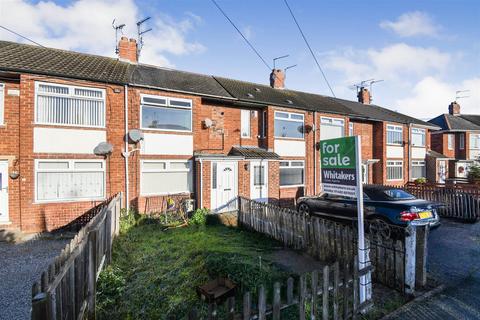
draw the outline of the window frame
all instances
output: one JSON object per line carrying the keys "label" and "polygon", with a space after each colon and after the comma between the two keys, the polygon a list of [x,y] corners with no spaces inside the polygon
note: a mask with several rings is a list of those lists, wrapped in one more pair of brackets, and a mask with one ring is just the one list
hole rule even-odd
{"label": "window frame", "polygon": [[[423,167],[424,169],[424,171],[423,171],[425,174],[419,177],[414,177],[412,173],[411,179],[426,178],[426,161],[422,159],[411,160],[411,167]],[[419,163],[424,163],[421,165],[419,165]],[[413,170],[410,171],[413,173]]]}
{"label": "window frame", "polygon": [[[426,129],[420,128],[412,128],[411,131],[411,139],[412,147],[425,147],[426,145]],[[422,145],[414,145],[414,138],[413,140],[414,135],[420,135],[420,133],[423,137],[422,141]]]}
{"label": "window frame", "polygon": [[6,86],[4,83],[0,82],[0,93],[1,91],[0,98],[0,126],[4,126],[5,124],[5,101]]}
{"label": "window frame", "polygon": [[465,148],[465,133],[460,133],[459,136],[459,148],[460,150],[464,150]]}
{"label": "window frame", "polygon": [[[107,187],[106,172],[106,161],[97,159],[60,159],[34,159],[34,201],[39,204],[46,203],[56,203],[73,202],[96,201],[101,201],[106,200],[106,191]],[[49,172],[57,173],[62,172],[103,172],[103,196],[99,197],[68,198],[64,199],[54,200],[42,200],[38,199],[38,175],[39,171],[40,173],[44,172],[48,173]],[[38,166],[42,162],[48,162],[52,163],[61,162],[68,162],[69,164],[68,169],[39,169]],[[74,166],[76,162],[81,162],[102,163],[102,170],[86,169],[75,169]]]}
{"label": "window frame", "polygon": [[[141,130],[147,130],[165,132],[178,132],[193,133],[193,100],[191,99],[172,97],[158,95],[146,94],[140,94],[140,124]],[[143,126],[143,106],[145,105],[151,107],[165,108],[186,110],[190,110],[190,130],[167,129],[155,128],[149,128]],[[161,104],[156,105],[151,103],[144,103],[143,100],[146,96],[147,98],[162,99],[166,99],[166,105],[159,105]],[[170,103],[171,100],[175,101],[186,102],[190,102],[190,107],[177,106],[173,105],[173,107]]]}
{"label": "window frame", "polygon": [[[55,126],[68,127],[95,128],[106,129],[107,125],[106,120],[107,107],[106,98],[106,90],[101,88],[95,87],[82,86],[61,84],[50,82],[35,81],[34,98],[34,124],[37,125]],[[76,124],[66,124],[56,123],[40,122],[37,120],[38,110],[38,96],[39,94],[43,96],[57,97],[78,98],[82,98],[88,100],[103,101],[104,107],[104,111],[102,116],[103,126],[99,126]],[[54,86],[59,87],[68,88],[68,94],[39,93],[39,89],[40,85]],[[88,97],[78,96],[74,94],[75,89],[82,89],[89,90],[98,91],[102,93],[102,98],[94,98]]]}
{"label": "window frame", "polygon": [[448,135],[447,133],[447,149],[449,150],[453,150],[455,149],[454,138],[454,134],[449,133]]}
{"label": "window frame", "polygon": [[349,136],[354,136],[354,124],[353,122],[349,122]]}
{"label": "window frame", "polygon": [[[306,170],[305,169],[305,160],[279,160],[279,187],[282,188],[287,188],[304,187],[305,185]],[[303,174],[302,178],[303,182],[302,184],[290,185],[281,185],[280,182],[280,173],[281,169],[296,169],[298,168],[303,168]],[[302,166],[292,166],[293,161],[294,162],[302,162]],[[287,162],[289,166],[282,166],[281,163],[283,162]]]}
{"label": "window frame", "polygon": [[[186,194],[186,193],[190,194],[194,192],[193,187],[194,189],[193,174],[193,161],[189,159],[142,159],[140,165],[140,196],[150,197],[151,196],[162,196],[176,194]],[[191,186],[192,190],[169,192],[144,193],[142,185],[142,176],[144,172],[148,173],[171,172],[185,172],[191,175]],[[144,170],[144,163],[159,163],[163,161],[166,165],[164,170],[158,169],[150,169]],[[189,169],[170,169],[170,163],[189,163]]]}
{"label": "window frame", "polygon": [[[403,146],[403,140],[404,142],[403,133],[403,126],[399,125],[391,124],[387,124],[386,127],[386,135],[385,142],[386,140],[386,145],[395,146]],[[391,132],[400,132],[401,134],[401,142],[397,143],[389,143],[388,140],[388,134],[389,130]],[[399,129],[401,130],[398,130]]]}
{"label": "window frame", "polygon": [[[404,179],[405,174],[404,171],[404,161],[402,160],[387,160],[386,163],[386,181],[403,181]],[[389,179],[388,176],[388,167],[400,167],[402,169],[401,172],[402,173],[401,178],[397,178]],[[389,166],[389,163],[394,163],[394,165],[391,165]],[[400,162],[400,166],[399,164]]]}
{"label": "window frame", "polygon": [[[469,136],[469,149],[472,150],[480,150],[480,133],[470,133]],[[472,143],[474,139],[473,137],[477,137],[475,138],[479,141],[478,146],[479,147],[473,147],[473,143]]]}
{"label": "window frame", "polygon": [[[322,127],[341,127],[342,129],[342,136],[337,138],[345,137],[345,124],[346,122],[344,118],[321,116],[320,119],[320,140],[323,140],[321,139],[322,131]],[[335,124],[335,120],[336,122],[340,122],[343,124]]]}
{"label": "window frame", "polygon": [[[279,120],[295,122],[302,123],[303,128],[305,125],[305,114],[285,111],[280,111],[280,110],[274,112],[274,138],[277,139],[282,139],[301,140],[305,140],[305,132],[302,132],[302,137],[285,137],[277,136],[275,133],[275,129],[276,125],[275,124],[275,120]],[[277,113],[278,115],[280,113],[286,114],[289,116],[286,118],[277,117]],[[302,117],[302,120],[296,119],[292,119],[291,116],[293,115],[297,115]]]}
{"label": "window frame", "polygon": [[[246,139],[252,138],[251,137],[251,111],[246,109],[241,109],[240,133],[241,138]],[[244,126],[245,125],[247,125],[247,123],[243,123],[248,119],[248,130],[247,135],[243,135],[244,131],[243,132]],[[248,113],[248,117],[247,115]]]}

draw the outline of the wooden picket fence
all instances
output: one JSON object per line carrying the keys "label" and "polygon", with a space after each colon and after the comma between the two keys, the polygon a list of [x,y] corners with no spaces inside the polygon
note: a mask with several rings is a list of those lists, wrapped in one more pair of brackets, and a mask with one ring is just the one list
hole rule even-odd
{"label": "wooden picket fence", "polygon": [[32,306],[31,319],[36,320],[42,319],[49,320],[95,318],[95,306],[96,284],[98,276],[104,265],[110,263],[113,238],[118,235],[122,197],[121,192],[94,208],[97,214],[83,227],[42,275],[40,282],[35,282],[32,287]]}
{"label": "wooden picket fence", "polygon": [[458,184],[454,185],[432,184],[417,184],[409,181],[404,187],[405,190],[419,198],[442,204],[444,205],[438,209],[440,216],[456,218],[467,221],[474,221],[480,218],[480,185],[466,185]]}
{"label": "wooden picket fence", "polygon": [[[209,304],[206,319],[236,319],[251,320],[256,319],[263,320],[268,318],[274,320],[284,319],[293,313],[301,320],[310,319],[332,319],[336,320],[343,319],[357,319],[361,311],[368,309],[373,303],[369,299],[360,305],[358,292],[360,283],[359,279],[363,274],[359,273],[357,261],[355,258],[353,266],[344,262],[341,268],[339,262],[323,267],[323,270],[317,270],[302,275],[296,280],[291,277],[287,279],[286,283],[274,282],[273,287],[259,286],[256,296],[249,292],[240,295],[241,299],[240,303],[236,303],[235,297],[229,297],[224,305]],[[193,309],[188,316],[188,320],[196,320],[202,318],[201,312]]]}
{"label": "wooden picket fence", "polygon": [[[321,261],[338,261],[342,263],[352,263],[357,253],[357,231],[355,225],[342,224],[316,216],[309,216],[303,215],[294,210],[284,208],[271,204],[263,203],[240,197],[239,201],[238,222],[240,226],[265,234],[279,241],[292,248],[305,251]],[[423,279],[426,272],[426,261],[421,260],[426,254],[427,249],[426,241],[419,241],[428,237],[428,232],[418,232],[418,247],[415,242],[412,247],[414,263],[407,261],[407,253],[406,240],[412,240],[417,241],[417,230],[413,229],[407,234],[404,228],[391,226],[392,232],[397,236],[390,238],[383,238],[369,232],[369,223],[365,222],[366,245],[369,251],[370,262],[374,268],[371,279],[404,293],[412,294],[416,287],[415,272]],[[417,285],[423,286],[425,281],[417,281]],[[412,271],[406,268],[408,263],[412,268],[417,269]]]}

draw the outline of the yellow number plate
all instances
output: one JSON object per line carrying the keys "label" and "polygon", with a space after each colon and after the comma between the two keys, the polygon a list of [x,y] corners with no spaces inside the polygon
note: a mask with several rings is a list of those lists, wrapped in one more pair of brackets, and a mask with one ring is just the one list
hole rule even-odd
{"label": "yellow number plate", "polygon": [[430,218],[432,217],[432,213],[428,211],[423,211],[425,212],[420,212],[419,215],[420,218],[423,219]]}

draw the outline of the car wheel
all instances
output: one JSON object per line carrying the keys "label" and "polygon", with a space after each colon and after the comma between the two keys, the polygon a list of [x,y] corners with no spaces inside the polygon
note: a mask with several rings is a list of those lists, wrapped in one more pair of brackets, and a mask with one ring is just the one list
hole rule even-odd
{"label": "car wheel", "polygon": [[380,239],[389,239],[391,236],[391,232],[392,234],[391,228],[388,222],[380,218],[375,218],[369,221],[369,233],[376,237]]}
{"label": "car wheel", "polygon": [[309,216],[311,213],[310,207],[305,203],[301,203],[298,207],[298,212],[303,215]]}

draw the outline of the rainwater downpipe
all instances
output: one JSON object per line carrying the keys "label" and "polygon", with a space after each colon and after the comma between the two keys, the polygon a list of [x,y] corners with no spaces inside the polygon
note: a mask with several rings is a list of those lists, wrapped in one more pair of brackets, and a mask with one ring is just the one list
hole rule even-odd
{"label": "rainwater downpipe", "polygon": [[126,202],[125,202],[127,213],[129,210],[129,157],[130,155],[128,151],[129,146],[128,143],[128,89],[128,85],[124,85],[124,96],[125,118],[125,148],[124,152],[125,166],[125,196]]}
{"label": "rainwater downpipe", "polygon": [[201,158],[199,159],[200,165],[200,176],[199,180],[200,186],[199,203],[199,207],[200,209],[203,208],[203,202],[202,204],[203,198],[203,159]]}
{"label": "rainwater downpipe", "polygon": [[317,176],[316,172],[317,154],[316,142],[317,142],[316,138],[317,134],[316,131],[317,133],[316,121],[317,115],[316,111],[314,111],[313,128],[314,139],[313,150],[313,167],[314,175],[313,173],[314,191],[314,195],[318,194],[317,193]]}

